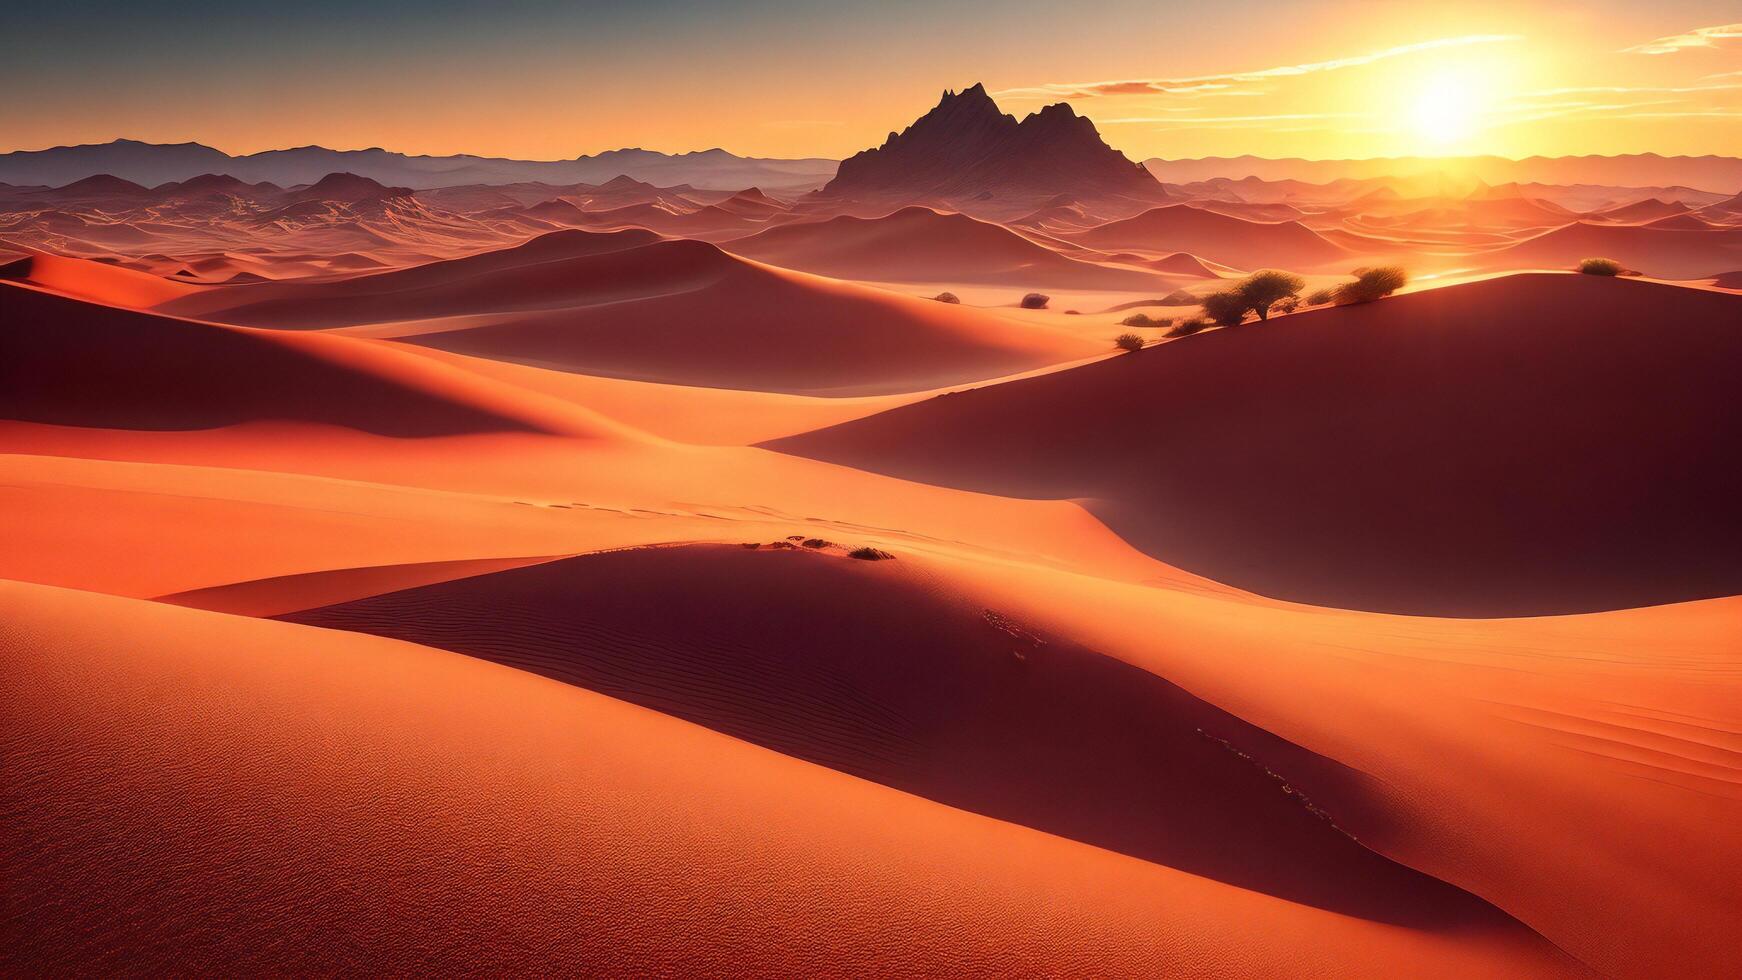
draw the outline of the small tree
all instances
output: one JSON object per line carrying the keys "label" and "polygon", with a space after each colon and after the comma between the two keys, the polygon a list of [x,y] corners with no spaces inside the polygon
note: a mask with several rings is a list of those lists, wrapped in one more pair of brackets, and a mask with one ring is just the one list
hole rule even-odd
{"label": "small tree", "polygon": [[1605,258],[1586,258],[1579,263],[1578,270],[1581,274],[1611,277],[1620,275],[1623,270],[1620,264],[1614,260]]}
{"label": "small tree", "polygon": [[1118,336],[1115,341],[1115,346],[1122,350],[1129,352],[1134,352],[1143,348],[1145,342],[1143,338],[1137,334],[1128,332]]}
{"label": "small tree", "polygon": [[1319,306],[1329,304],[1335,299],[1335,295],[1331,289],[1319,289],[1309,294],[1305,299],[1305,303],[1310,306]]}
{"label": "small tree", "polygon": [[1284,299],[1294,297],[1306,284],[1301,277],[1285,272],[1273,270],[1262,270],[1251,275],[1236,286],[1235,291],[1259,317],[1260,321],[1267,320],[1271,306]]}
{"label": "small tree", "polygon": [[1220,291],[1205,296],[1201,302],[1203,313],[1208,319],[1221,326],[1233,326],[1242,323],[1252,304],[1239,291]]}
{"label": "small tree", "polygon": [[1026,309],[1045,309],[1050,301],[1050,297],[1044,294],[1036,292],[1031,292],[1023,297],[1020,303],[1021,308]]}
{"label": "small tree", "polygon": [[1354,304],[1371,302],[1389,295],[1407,283],[1407,274],[1401,267],[1387,266],[1355,269],[1353,273],[1355,280],[1337,287],[1336,301],[1343,304]]}

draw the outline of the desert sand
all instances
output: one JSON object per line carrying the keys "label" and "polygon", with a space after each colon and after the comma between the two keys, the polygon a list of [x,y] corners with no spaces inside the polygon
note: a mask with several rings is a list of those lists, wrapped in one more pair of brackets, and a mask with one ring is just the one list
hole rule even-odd
{"label": "desert sand", "polygon": [[[229,172],[144,181],[103,174],[0,188],[0,683],[6,970],[9,974],[539,972],[654,975],[1711,976],[1733,974],[1742,870],[1742,468],[1742,257],[1734,190],[1394,175],[1151,177],[1066,106],[1012,118],[975,85],[829,174],[701,153],[601,176],[608,154],[546,165],[473,158],[451,182],[423,181],[398,154],[365,174],[241,156]],[[1375,303],[1313,303],[1233,327],[1175,330],[1202,297],[1262,268],[1299,273],[1305,295],[1381,262],[1407,265],[1412,282]],[[1618,278],[1571,271],[1597,255],[1625,267]]]}

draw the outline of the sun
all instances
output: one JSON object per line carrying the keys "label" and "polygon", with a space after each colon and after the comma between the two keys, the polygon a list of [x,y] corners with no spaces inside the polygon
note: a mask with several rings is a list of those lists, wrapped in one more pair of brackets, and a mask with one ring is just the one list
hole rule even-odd
{"label": "sun", "polygon": [[1443,73],[1430,77],[1421,88],[1409,110],[1412,127],[1421,140],[1436,147],[1449,148],[1465,143],[1481,129],[1486,101],[1481,83],[1463,73]]}

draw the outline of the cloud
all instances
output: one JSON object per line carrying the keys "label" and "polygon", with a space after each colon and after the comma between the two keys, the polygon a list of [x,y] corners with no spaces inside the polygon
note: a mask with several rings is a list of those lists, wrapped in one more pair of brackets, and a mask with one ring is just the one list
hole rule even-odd
{"label": "cloud", "polygon": [[1002,90],[995,95],[1010,97],[1088,98],[1108,96],[1165,94],[1173,95],[1215,92],[1237,84],[1351,68],[1427,50],[1481,44],[1501,43],[1522,40],[1520,35],[1469,35],[1429,40],[1332,60],[1226,74],[1167,79],[1118,80],[1068,84],[1050,84],[1037,87]]}
{"label": "cloud", "polygon": [[1663,37],[1638,45],[1624,49],[1624,53],[1655,55],[1672,54],[1688,48],[1716,48],[1720,40],[1742,39],[1742,23],[1694,29],[1682,34]]}

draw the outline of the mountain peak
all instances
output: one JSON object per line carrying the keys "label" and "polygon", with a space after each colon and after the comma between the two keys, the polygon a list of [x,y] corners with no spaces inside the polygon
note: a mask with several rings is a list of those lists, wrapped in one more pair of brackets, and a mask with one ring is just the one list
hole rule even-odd
{"label": "mountain peak", "polygon": [[960,197],[999,192],[1043,193],[1113,193],[1152,197],[1163,196],[1158,182],[1144,170],[1105,143],[1091,121],[1063,103],[1047,106],[1020,121],[1002,111],[979,82],[960,92],[945,90],[937,105],[900,133],[891,133],[882,146],[861,152],[842,162],[836,176],[823,190],[832,194],[895,194],[915,199]]}
{"label": "mountain peak", "polygon": [[296,192],[292,199],[296,201],[334,201],[350,203],[410,195],[414,192],[408,187],[388,187],[370,178],[347,172],[334,172],[328,174],[312,185]]}

